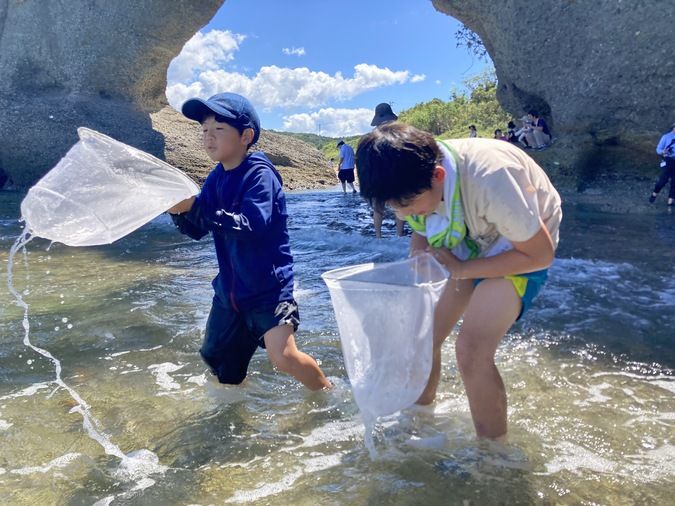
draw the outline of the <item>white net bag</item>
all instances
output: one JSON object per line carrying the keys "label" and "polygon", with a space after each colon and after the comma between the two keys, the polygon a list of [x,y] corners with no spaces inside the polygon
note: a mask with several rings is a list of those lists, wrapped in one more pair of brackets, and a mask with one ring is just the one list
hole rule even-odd
{"label": "white net bag", "polygon": [[365,419],[371,420],[397,412],[414,404],[425,388],[431,369],[433,341],[433,317],[435,306],[447,280],[448,273],[431,255],[425,254],[397,262],[377,264],[370,263],[333,270],[321,275],[328,286],[338,325],[345,363],[355,400]]}
{"label": "white net bag", "polygon": [[142,151],[115,140],[98,132],[85,128],[78,128],[80,139],[56,165],[29,190],[21,205],[21,212],[30,234],[72,246],[86,246],[108,244],[130,233],[179,202],[199,192],[199,187],[185,174],[168,164]]}

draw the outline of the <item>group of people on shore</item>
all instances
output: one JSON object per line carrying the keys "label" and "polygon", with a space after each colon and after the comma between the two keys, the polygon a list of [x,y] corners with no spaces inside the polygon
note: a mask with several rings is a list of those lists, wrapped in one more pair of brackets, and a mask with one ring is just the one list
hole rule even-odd
{"label": "group of people on shore", "polygon": [[[495,129],[493,138],[499,140],[507,141],[526,149],[542,150],[547,148],[552,143],[552,137],[550,129],[544,118],[541,117],[537,111],[531,110],[524,116],[519,119],[521,126],[517,127],[516,123],[512,120],[508,122],[505,135],[502,129]],[[477,133],[475,125],[469,125],[469,137],[477,137]]]}
{"label": "group of people on shore", "polygon": [[[413,231],[409,255],[429,254],[448,270],[448,280],[433,315],[421,315],[434,319],[433,365],[426,387],[417,402],[426,405],[434,401],[441,374],[441,347],[459,319],[464,317],[455,348],[458,368],[465,386],[477,436],[501,440],[507,433],[506,389],[493,360],[497,347],[512,324],[523,316],[546,281],[558,240],[558,232],[562,216],[560,197],[543,170],[521,150],[508,143],[487,139],[438,141],[430,134],[398,121],[388,104],[379,104],[373,122],[374,130],[361,138],[356,151],[341,148],[339,172],[357,169],[361,195],[380,213],[389,205],[401,222],[406,221]],[[281,177],[264,153],[248,151],[260,136],[260,121],[249,100],[234,93],[220,93],[206,100],[194,98],[182,104],[183,115],[201,124],[204,149],[216,165],[206,180],[199,195],[180,202],[168,210],[178,229],[196,240],[210,234],[214,240],[219,269],[213,284],[214,295],[200,353],[218,383],[239,384],[245,379],[253,352],[262,347],[275,367],[297,379],[311,390],[332,388],[317,361],[297,348],[294,335],[301,319],[293,294],[294,266],[287,225],[288,215]],[[356,191],[348,174],[339,180]]]}

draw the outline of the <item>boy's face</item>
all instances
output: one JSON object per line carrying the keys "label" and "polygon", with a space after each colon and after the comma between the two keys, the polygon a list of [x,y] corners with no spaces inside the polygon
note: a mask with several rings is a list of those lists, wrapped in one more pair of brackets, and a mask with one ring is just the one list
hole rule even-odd
{"label": "boy's face", "polygon": [[246,129],[241,135],[236,128],[226,123],[217,122],[213,116],[207,116],[202,122],[203,144],[206,151],[210,158],[214,161],[218,161],[226,165],[229,163],[234,163],[238,164],[246,153],[248,145],[251,141],[253,136],[253,129]]}
{"label": "boy's face", "polygon": [[432,214],[438,207],[443,198],[443,193],[445,174],[445,169],[441,166],[437,166],[432,177],[432,187],[418,194],[414,197],[405,201],[402,206],[401,203],[391,201],[387,203],[394,211],[397,217],[402,220],[407,216],[414,215],[420,216]]}

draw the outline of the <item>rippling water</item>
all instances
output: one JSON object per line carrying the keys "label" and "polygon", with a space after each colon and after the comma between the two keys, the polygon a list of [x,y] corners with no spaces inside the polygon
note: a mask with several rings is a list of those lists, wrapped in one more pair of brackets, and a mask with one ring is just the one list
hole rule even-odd
{"label": "rippling water", "polygon": [[[363,442],[363,428],[349,389],[328,291],[318,275],[335,267],[372,261],[394,261],[406,255],[407,240],[395,237],[392,221],[385,223],[385,240],[374,241],[367,207],[355,196],[330,191],[289,194],[290,228],[302,325],[296,337],[302,349],[318,359],[337,387],[328,393],[310,393],[290,378],[273,371],[263,351],[255,354],[245,386],[218,388],[206,383],[198,350],[211,299],[210,279],[215,275],[215,256],[210,241],[193,242],[175,232],[165,216],[107,247],[71,248],[35,239],[14,259],[14,285],[29,307],[30,342],[60,360],[63,382],[86,402],[95,432],[119,450],[124,458],[108,452],[83,424],[82,407],[55,379],[54,363],[24,344],[23,312],[7,289],[5,268],[0,289],[0,502],[4,504],[211,504],[234,503],[277,504],[665,504],[671,502],[675,477],[675,380],[674,311],[675,307],[675,216],[665,214],[642,217],[601,215],[586,209],[567,208],[561,246],[548,283],[523,324],[512,328],[496,355],[509,397],[510,442],[506,447],[476,442],[455,360],[453,338],[445,344],[443,375],[435,410],[411,410],[383,421],[376,435],[380,458],[371,461]],[[0,191],[0,258],[6,267],[10,247],[21,231],[17,218],[20,195]]]}

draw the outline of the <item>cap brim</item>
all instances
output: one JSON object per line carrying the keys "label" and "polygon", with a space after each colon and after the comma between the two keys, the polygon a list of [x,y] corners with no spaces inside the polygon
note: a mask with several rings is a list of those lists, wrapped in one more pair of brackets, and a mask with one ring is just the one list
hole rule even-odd
{"label": "cap brim", "polygon": [[181,108],[181,111],[184,116],[192,120],[201,122],[206,115],[213,114],[217,114],[226,118],[234,119],[231,112],[224,108],[214,107],[204,100],[199,98],[195,98],[185,101]]}

